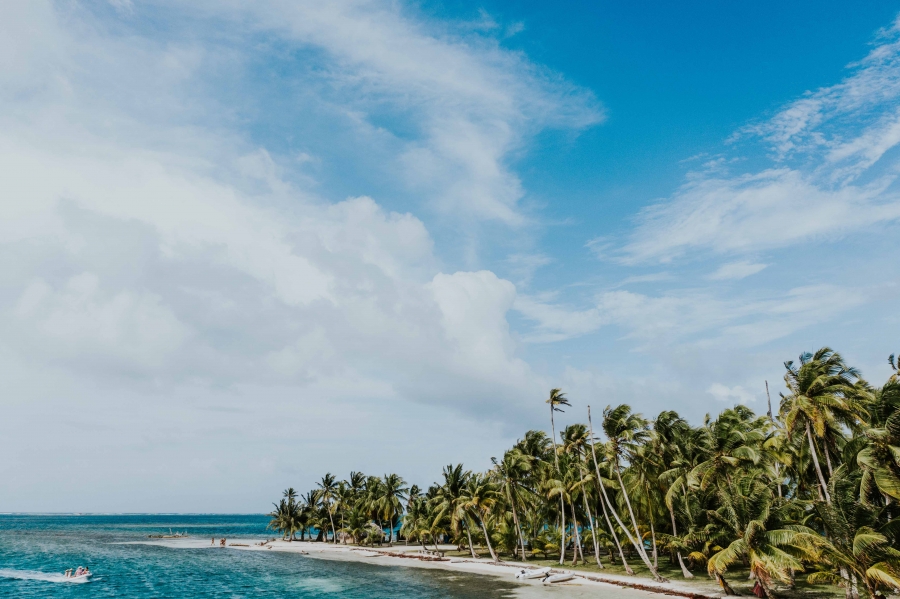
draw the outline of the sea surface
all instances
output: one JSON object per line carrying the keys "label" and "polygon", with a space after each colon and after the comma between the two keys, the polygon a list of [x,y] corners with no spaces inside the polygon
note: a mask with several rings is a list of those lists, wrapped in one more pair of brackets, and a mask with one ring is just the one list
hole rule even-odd
{"label": "sea surface", "polygon": [[[407,598],[445,598],[462,599],[514,597],[512,584],[494,578],[447,571],[385,566],[310,558],[306,556],[274,552],[253,552],[227,548],[189,549],[135,543],[148,540],[148,535],[184,532],[196,539],[226,538],[230,541],[255,541],[274,536],[266,529],[267,517],[252,515],[0,515],[0,598],[96,598],[121,597],[174,598],[302,598],[329,597],[372,599]],[[78,584],[64,581],[64,570],[86,565],[95,575],[90,583]]]}

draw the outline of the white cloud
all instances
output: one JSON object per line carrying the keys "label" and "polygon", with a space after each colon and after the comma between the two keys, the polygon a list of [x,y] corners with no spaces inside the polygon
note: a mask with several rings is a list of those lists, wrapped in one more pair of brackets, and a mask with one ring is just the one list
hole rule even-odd
{"label": "white cloud", "polygon": [[867,290],[846,288],[829,285],[818,285],[791,289],[764,297],[721,298],[710,291],[691,290],[670,292],[654,296],[623,290],[606,291],[597,295],[594,307],[584,310],[575,310],[524,296],[517,298],[514,308],[535,323],[535,332],[524,339],[533,342],[558,341],[586,334],[605,326],[617,326],[623,333],[623,338],[636,340],[639,348],[692,344],[708,346],[724,343],[732,347],[753,347],[780,338],[817,323],[826,322],[845,311],[864,303],[869,294]]}
{"label": "white cloud", "polygon": [[768,266],[766,264],[754,263],[747,261],[741,261],[724,264],[707,277],[712,280],[739,280],[760,272]]}
{"label": "white cloud", "polygon": [[[602,111],[590,92],[573,86],[531,63],[520,53],[504,50],[495,38],[477,32],[497,29],[486,13],[480,22],[494,25],[456,32],[412,19],[402,5],[366,1],[296,2],[269,0],[238,6],[218,2],[206,3],[205,9],[216,16],[248,21],[253,27],[265,29],[300,47],[314,47],[325,52],[325,81],[332,94],[329,98],[342,104],[367,126],[388,107],[391,115],[402,112],[405,117],[396,171],[418,193],[427,193],[444,213],[518,224],[524,221],[517,204],[524,194],[519,178],[507,167],[509,153],[521,149],[526,139],[544,127],[582,128],[602,121]],[[390,119],[378,118],[378,129],[391,131]],[[418,135],[409,140],[408,126],[413,125]],[[336,90],[341,94],[339,101],[332,93]]]}
{"label": "white cloud", "polygon": [[630,236],[613,251],[607,239],[601,255],[629,264],[671,261],[691,253],[744,254],[816,241],[828,241],[900,218],[900,201],[896,189],[897,158],[884,158],[900,141],[900,121],[895,104],[900,95],[900,20],[882,33],[877,44],[867,57],[851,67],[851,74],[840,83],[811,93],[787,106],[767,121],[743,129],[734,140],[757,136],[775,150],[775,163],[771,168],[735,174],[728,171],[738,164],[720,159],[710,167],[690,174],[685,184],[672,195],[642,210]]}
{"label": "white cloud", "polygon": [[653,261],[667,263],[690,252],[711,251],[718,254],[737,254],[784,247],[804,242],[833,239],[878,223],[896,221],[900,216],[900,201],[893,193],[885,193],[889,181],[881,180],[865,186],[849,185],[833,189],[818,185],[798,170],[780,168],[729,178],[703,178],[688,182],[671,198],[643,210],[638,219],[638,226],[622,249],[620,259],[627,264]]}
{"label": "white cloud", "polygon": [[[288,453],[317,451],[315,434],[369,442],[368,450],[338,457],[334,469],[357,458],[374,470],[418,463],[424,454],[397,437],[409,432],[416,445],[434,430],[435,418],[456,427],[476,417],[481,456],[530,418],[532,401],[547,386],[520,357],[505,316],[516,297],[515,285],[487,271],[455,272],[442,266],[425,223],[408,211],[392,211],[371,197],[333,198],[292,174],[298,152],[282,157],[246,138],[227,109],[209,94],[207,74],[230,60],[241,66],[235,49],[204,46],[202,30],[191,43],[130,34],[117,38],[115,23],[97,23],[84,5],[60,14],[50,2],[0,6],[0,187],[0,357],[17,372],[7,382],[0,445],[11,456],[29,432],[7,422],[36,422],[39,414],[100,415],[52,434],[85,451],[100,470],[117,471],[127,455],[140,480],[124,472],[121,501],[165,477],[184,478],[183,494],[196,491],[187,460],[173,472],[155,472],[153,464],[196,446],[209,447],[211,455],[191,454],[204,476],[235,476],[234,466],[221,466],[229,457],[249,468],[248,455],[272,457],[273,437],[295,440]],[[394,8],[371,4],[253,5],[250,17],[215,22],[241,40],[261,30],[293,47],[314,46],[324,53],[323,71],[348,99],[342,110],[396,108],[415,134],[401,140],[390,157],[397,169],[417,152],[435,164],[423,201],[442,203],[460,219],[485,218],[518,223],[521,188],[505,157],[539,127],[583,125],[598,118],[591,100],[488,39],[440,35]],[[60,448],[52,443],[2,467],[19,478],[16,494],[39,487],[42,461]],[[466,450],[432,447],[435,463],[475,456],[475,445]],[[304,156],[319,156],[315,139],[303,140]],[[281,488],[285,476],[267,466],[268,475]],[[297,430],[315,431],[298,442]]]}
{"label": "white cloud", "polygon": [[729,387],[720,383],[714,383],[707,389],[707,393],[711,394],[717,401],[724,402],[747,404],[748,403],[755,402],[757,398],[751,393],[739,385]]}

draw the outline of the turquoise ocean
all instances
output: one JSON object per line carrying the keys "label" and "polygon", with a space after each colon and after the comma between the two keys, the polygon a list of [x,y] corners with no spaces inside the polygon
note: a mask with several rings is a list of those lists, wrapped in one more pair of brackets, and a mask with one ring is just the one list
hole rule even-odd
{"label": "turquoise ocean", "polygon": [[[368,599],[408,598],[446,598],[463,599],[513,597],[513,585],[494,578],[447,571],[378,566],[364,563],[327,560],[276,552],[253,552],[227,548],[191,549],[139,544],[153,534],[168,534],[170,529],[200,539],[227,537],[229,542],[254,541],[273,536],[266,528],[267,517],[254,515],[0,515],[0,598],[96,598],[121,597],[176,598],[296,598],[332,597]],[[81,585],[63,581],[64,570],[87,565],[95,575],[93,581]]]}

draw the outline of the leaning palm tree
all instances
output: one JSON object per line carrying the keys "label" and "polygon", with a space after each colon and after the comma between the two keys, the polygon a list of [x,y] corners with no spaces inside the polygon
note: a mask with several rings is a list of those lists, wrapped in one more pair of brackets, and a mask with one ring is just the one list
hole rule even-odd
{"label": "leaning palm tree", "polygon": [[486,523],[491,510],[501,496],[497,486],[485,475],[477,474],[470,477],[460,499],[460,510],[473,514],[476,520],[480,523],[488,550],[494,562],[500,561],[491,544],[490,537]]}
{"label": "leaning palm tree", "polygon": [[591,536],[594,546],[595,560],[599,568],[604,568],[600,558],[598,538],[588,496],[588,486],[593,480],[593,475],[584,473],[590,468],[586,464],[586,448],[588,441],[587,427],[581,423],[567,426],[562,433],[563,443],[563,452],[573,457],[574,463],[579,479],[578,490],[582,496],[583,506],[588,516]]}
{"label": "leaning palm tree", "polygon": [[631,543],[637,548],[636,541],[632,537],[625,526],[610,500],[606,492],[604,479],[601,475],[597,455],[594,439],[595,439],[592,425],[591,410],[589,404],[587,408],[590,437],[591,453],[597,479],[597,485],[600,491],[600,501],[605,520],[608,528],[613,538],[619,554],[623,567],[628,574],[632,575],[635,573],[628,564],[625,557],[623,549],[609,516],[611,512],[615,519]]}
{"label": "leaning palm tree", "polygon": [[647,554],[642,541],[642,537],[627,489],[622,479],[621,468],[621,458],[633,457],[638,446],[648,441],[650,437],[647,422],[640,416],[631,412],[630,406],[622,404],[613,409],[609,406],[604,410],[602,427],[607,437],[606,452],[609,457],[610,467],[616,478],[631,520],[634,532],[632,543],[640,556],[656,580],[663,581],[663,577],[659,574],[656,565],[652,563]]}
{"label": "leaning palm tree", "polygon": [[[786,371],[784,379],[789,391],[787,395],[782,394],[781,416],[789,433],[802,429],[806,435],[812,460],[819,483],[819,489],[827,503],[831,502],[826,481],[819,460],[814,436],[825,440],[827,429],[835,429],[835,424],[855,428],[862,420],[864,410],[856,398],[857,393],[853,383],[860,378],[858,371],[848,366],[840,355],[827,347],[823,347],[814,354],[806,353],[800,355],[800,366],[795,366],[793,360],[784,363]],[[829,470],[833,470],[826,448]]]}
{"label": "leaning palm tree", "polygon": [[[557,472],[557,475],[561,477],[561,473],[559,469],[558,452],[556,441],[554,414],[556,412],[565,412],[559,406],[569,406],[571,405],[565,395],[559,387],[551,389],[549,397],[545,403],[549,404],[550,408],[551,423],[554,460]],[[565,506],[563,502],[563,495],[560,493],[560,512],[562,540],[560,544],[560,555],[559,564],[562,565],[565,560]]]}
{"label": "leaning palm tree", "polygon": [[[693,428],[674,411],[665,411],[660,413],[653,423],[655,452],[662,465],[662,470],[656,478],[665,487],[670,482],[663,499],[669,513],[671,521],[673,539],[678,539],[678,533],[675,514],[675,502],[680,493],[686,493],[686,487],[689,459],[693,449]],[[680,548],[676,548],[677,559],[683,575],[686,579],[694,577],[685,564]]]}

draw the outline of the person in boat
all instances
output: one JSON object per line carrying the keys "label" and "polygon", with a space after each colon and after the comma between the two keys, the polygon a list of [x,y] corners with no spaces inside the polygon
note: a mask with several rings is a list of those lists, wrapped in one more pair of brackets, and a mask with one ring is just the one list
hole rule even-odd
{"label": "person in boat", "polygon": [[82,575],[84,570],[83,567],[79,566],[75,571],[74,576],[76,577]]}
{"label": "person in boat", "polygon": [[68,578],[72,576],[72,571],[74,571],[70,568],[65,571],[65,577]]}

